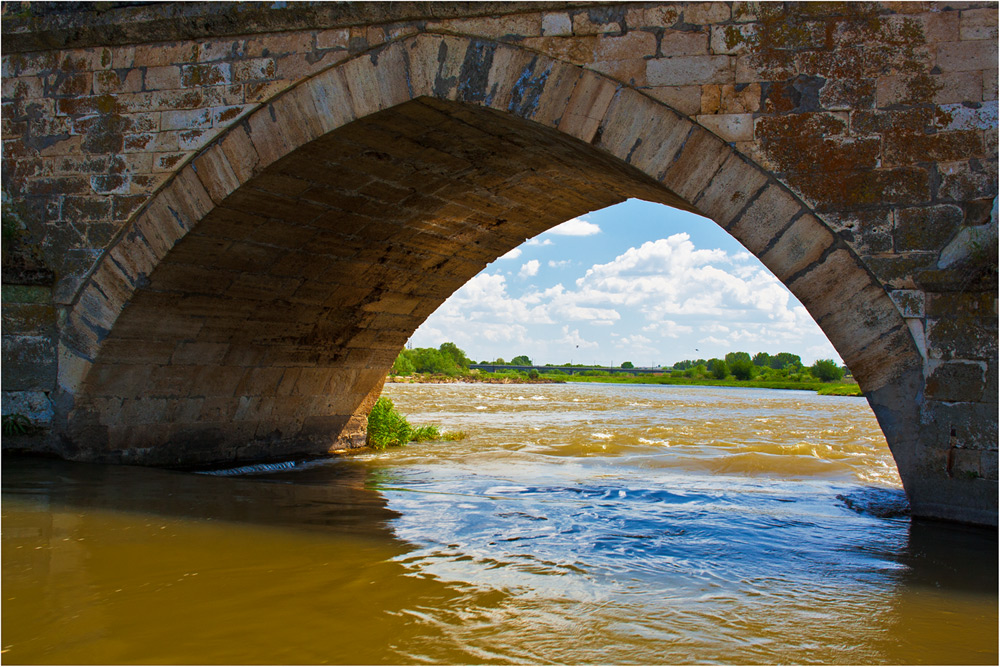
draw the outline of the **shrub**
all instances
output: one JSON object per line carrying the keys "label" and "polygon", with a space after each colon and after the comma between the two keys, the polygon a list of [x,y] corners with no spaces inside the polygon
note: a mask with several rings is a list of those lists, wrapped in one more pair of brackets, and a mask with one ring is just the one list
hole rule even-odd
{"label": "shrub", "polygon": [[724,379],[729,373],[729,371],[726,362],[720,359],[713,359],[712,374],[717,379]]}
{"label": "shrub", "polygon": [[28,435],[35,432],[35,425],[25,416],[18,413],[15,413],[2,416],[2,432],[5,436]]}
{"label": "shrub", "polygon": [[459,440],[465,438],[465,433],[461,432],[448,433],[442,434],[436,426],[413,427],[402,414],[397,411],[391,399],[384,396],[377,400],[368,416],[367,444],[374,449],[383,450],[389,447],[402,446],[409,442],[420,442],[443,439],[447,441]]}
{"label": "shrub", "polygon": [[411,441],[414,431],[411,425],[395,408],[390,398],[380,397],[376,402],[368,416],[367,444],[378,451],[391,446],[401,446]]}
{"label": "shrub", "polygon": [[753,378],[756,369],[752,362],[749,358],[745,359],[737,358],[729,365],[729,369],[734,377],[740,380],[749,380]]}
{"label": "shrub", "polygon": [[809,371],[813,376],[825,382],[838,381],[843,377],[843,370],[832,359],[822,359],[816,361]]}

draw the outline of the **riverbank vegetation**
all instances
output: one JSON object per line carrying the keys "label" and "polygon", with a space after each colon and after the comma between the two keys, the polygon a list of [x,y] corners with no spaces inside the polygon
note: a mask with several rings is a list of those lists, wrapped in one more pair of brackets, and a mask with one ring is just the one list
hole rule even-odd
{"label": "riverbank vegetation", "polygon": [[471,382],[504,383],[601,382],[615,383],[718,386],[810,390],[826,395],[859,396],[863,394],[845,368],[828,359],[818,360],[810,366],[805,366],[798,355],[785,352],[772,355],[762,351],[752,356],[746,352],[731,352],[723,358],[685,360],[656,370],[638,369],[628,360],[613,370],[571,364],[542,366],[533,364],[525,354],[506,362],[500,358],[481,364],[512,365],[521,367],[490,372],[469,367],[472,363],[464,352],[450,341],[437,348],[419,348],[403,350],[392,367],[389,380],[399,382]]}
{"label": "riverbank vegetation", "polygon": [[410,442],[419,442],[435,440],[460,440],[466,436],[461,432],[451,432],[441,433],[437,427],[433,426],[414,427],[409,422],[395,407],[391,399],[383,396],[377,400],[368,417],[367,440],[368,446],[379,451],[390,447],[402,446]]}

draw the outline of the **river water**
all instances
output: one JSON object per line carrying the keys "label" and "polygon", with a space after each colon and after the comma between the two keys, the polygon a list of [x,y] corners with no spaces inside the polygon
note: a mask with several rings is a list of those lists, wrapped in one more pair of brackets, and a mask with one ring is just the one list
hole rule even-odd
{"label": "river water", "polygon": [[865,400],[791,391],[642,385],[396,385],[385,390],[412,422],[467,432],[465,438],[255,472],[203,474],[5,458],[2,473],[2,659],[5,664],[60,663],[422,664],[427,663],[689,664],[693,663],[996,664],[998,659],[997,532],[909,520],[891,456]]}

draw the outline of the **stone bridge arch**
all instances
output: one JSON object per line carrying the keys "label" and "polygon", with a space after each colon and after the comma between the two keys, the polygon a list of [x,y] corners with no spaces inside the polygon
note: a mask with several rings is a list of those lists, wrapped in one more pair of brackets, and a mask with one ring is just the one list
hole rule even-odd
{"label": "stone bridge arch", "polygon": [[701,213],[724,227],[786,284],[816,319],[859,381],[886,434],[917,512],[936,513],[918,451],[924,364],[906,323],[881,284],[836,233],[772,175],[682,113],[606,76],[520,47],[474,37],[424,33],[378,47],[304,80],[229,128],[178,170],[105,250],[68,310],[60,341],[57,427],[62,455],[70,458],[151,464],[204,463],[324,452],[359,443],[368,411],[395,356],[410,335],[449,295],[499,255],[566,219],[634,196]]}

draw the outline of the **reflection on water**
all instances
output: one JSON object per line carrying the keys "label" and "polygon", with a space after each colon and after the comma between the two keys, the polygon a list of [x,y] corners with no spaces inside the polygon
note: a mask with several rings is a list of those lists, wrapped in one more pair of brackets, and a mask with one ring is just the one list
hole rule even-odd
{"label": "reflection on water", "polygon": [[249,474],[221,476],[12,459],[3,464],[3,661],[7,663],[687,663],[997,663],[997,533],[879,516],[848,508],[905,504],[884,442],[864,401],[794,392],[677,387],[418,385],[387,387],[398,407],[415,421],[468,432],[469,438]]}

